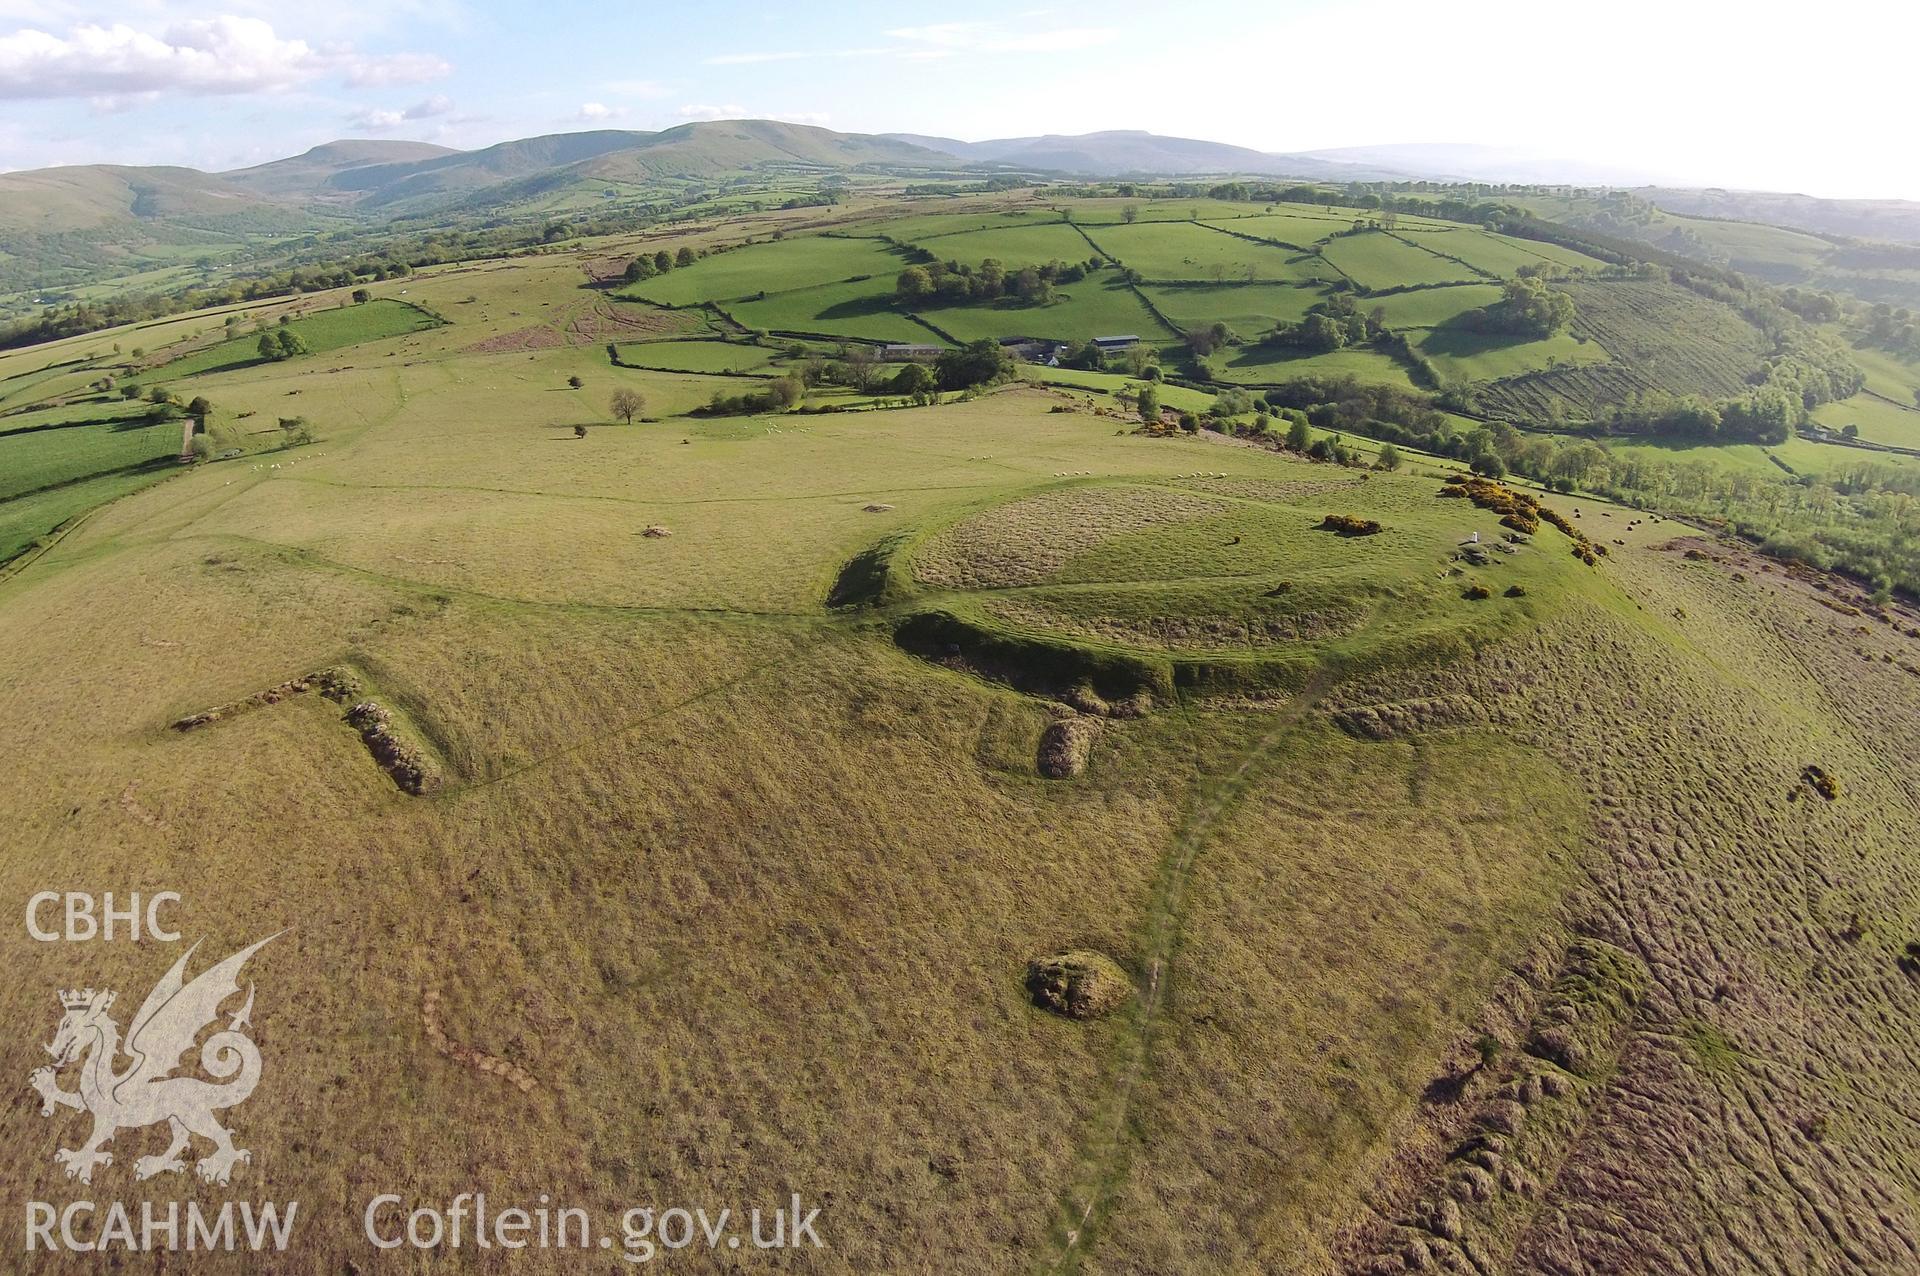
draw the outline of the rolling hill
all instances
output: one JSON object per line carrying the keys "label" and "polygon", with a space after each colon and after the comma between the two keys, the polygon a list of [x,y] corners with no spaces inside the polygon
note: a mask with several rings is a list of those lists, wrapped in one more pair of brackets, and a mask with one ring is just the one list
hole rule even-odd
{"label": "rolling hill", "polygon": [[324,196],[334,185],[344,174],[364,168],[423,163],[434,159],[462,154],[455,149],[422,142],[348,139],[319,145],[300,155],[244,169],[225,172],[219,175],[226,184],[264,197],[283,199],[310,199]]}
{"label": "rolling hill", "polygon": [[818,127],[760,120],[691,123],[656,133],[612,130],[552,135],[505,143],[477,151],[441,155],[421,161],[356,168],[335,175],[326,186],[330,193],[353,193],[369,208],[389,209],[399,205],[420,205],[487,192],[490,198],[512,198],[504,183],[530,183],[542,191],[573,181],[642,181],[670,178],[702,178],[777,165],[838,169],[872,165],[920,168],[949,166],[948,157],[927,149],[884,138],[842,134]]}
{"label": "rolling hill", "polygon": [[1012,166],[1028,170],[1070,173],[1092,176],[1230,174],[1274,175],[1314,179],[1365,180],[1406,176],[1382,166],[1295,154],[1271,154],[1252,149],[1203,140],[1162,136],[1138,130],[1111,130],[1075,136],[1051,135],[971,142],[913,134],[890,134],[885,136],[974,163]]}
{"label": "rolling hill", "polygon": [[259,198],[215,175],[180,167],[132,167],[113,165],[85,165],[0,174],[0,250],[15,251],[9,241],[15,236],[75,233],[130,222],[184,221],[245,211],[259,203]]}

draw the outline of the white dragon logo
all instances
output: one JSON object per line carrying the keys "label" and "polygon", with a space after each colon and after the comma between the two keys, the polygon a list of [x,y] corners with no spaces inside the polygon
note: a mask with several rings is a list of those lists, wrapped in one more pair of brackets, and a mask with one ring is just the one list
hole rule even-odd
{"label": "white dragon logo", "polygon": [[[225,1186],[236,1163],[251,1160],[212,1114],[241,1104],[254,1091],[261,1074],[261,1056],[255,1043],[240,1030],[250,1026],[254,990],[249,983],[245,1004],[231,1016],[228,1028],[210,1035],[200,1050],[200,1065],[223,1085],[173,1074],[203,1029],[219,1019],[221,1003],[239,992],[238,975],[246,961],[277,934],[250,945],[186,983],[182,976],[197,943],[187,950],[148,995],[131,1023],[123,1052],[134,1061],[117,1074],[114,1067],[122,1051],[118,1025],[108,1014],[117,994],[89,988],[59,994],[65,1012],[48,1050],[55,1062],[32,1072],[28,1083],[42,1098],[41,1116],[52,1116],[57,1106],[89,1111],[95,1120],[92,1134],[81,1148],[55,1152],[68,1178],[91,1184],[94,1167],[112,1165],[112,1155],[100,1149],[120,1131],[167,1121],[172,1141],[162,1156],[142,1156],[134,1163],[137,1180],[186,1169],[182,1155],[194,1134],[214,1143],[214,1150],[195,1163],[200,1179]],[[58,1089],[56,1072],[84,1055],[77,1092]]]}

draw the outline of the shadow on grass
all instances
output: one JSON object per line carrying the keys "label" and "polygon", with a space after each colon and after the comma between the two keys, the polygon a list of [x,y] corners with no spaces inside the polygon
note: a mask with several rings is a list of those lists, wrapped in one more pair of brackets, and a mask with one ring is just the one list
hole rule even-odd
{"label": "shadow on grass", "polygon": [[1451,317],[1432,328],[1422,344],[1424,353],[1459,359],[1467,359],[1532,343],[1543,339],[1536,336],[1485,330],[1476,326],[1467,315]]}
{"label": "shadow on grass", "polygon": [[882,315],[898,315],[892,296],[884,293],[834,303],[816,312],[812,317],[816,319],[829,320],[869,318]]}

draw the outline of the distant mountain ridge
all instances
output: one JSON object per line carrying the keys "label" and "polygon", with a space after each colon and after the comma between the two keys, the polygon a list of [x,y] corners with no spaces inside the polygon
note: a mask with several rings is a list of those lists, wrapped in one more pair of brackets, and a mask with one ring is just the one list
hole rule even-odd
{"label": "distant mountain ridge", "polygon": [[[899,173],[1024,172],[1104,179],[1243,176],[1325,182],[1421,180],[1644,185],[1645,174],[1531,157],[1498,148],[1444,144],[1365,147],[1287,154],[1129,129],[968,141],[918,134],[856,134],[769,120],[696,121],[659,131],[604,129],[536,136],[466,151],[413,141],[344,138],[280,160],[218,173],[166,166],[82,165],[0,174],[0,292],[62,287],[181,261],[194,252],[212,262],[260,235],[301,235],[347,222],[451,211],[525,212],[570,191],[577,207],[583,195],[676,180],[698,182],[732,173],[798,167],[814,171],[873,169]],[[1674,211],[1785,224],[1825,233],[1920,241],[1920,205],[1891,201],[1828,201],[1796,196],[1666,188],[1646,193]]]}
{"label": "distant mountain ridge", "polygon": [[693,122],[663,131],[595,130],[513,140],[471,151],[406,141],[340,140],[316,147],[298,156],[217,174],[182,168],[87,165],[0,174],[0,236],[84,229],[120,221],[149,221],[172,214],[219,214],[275,206],[315,205],[329,208],[408,209],[458,202],[487,189],[530,179],[642,180],[663,177],[697,178],[780,163],[843,169],[869,165],[950,169],[951,156],[899,141],[773,121]]}
{"label": "distant mountain ridge", "polygon": [[322,144],[294,157],[214,175],[229,185],[269,198],[292,198],[311,197],[318,186],[329,178],[347,171],[394,164],[423,163],[440,157],[462,154],[455,149],[422,142],[349,139]]}
{"label": "distant mountain ridge", "polygon": [[1137,130],[1111,130],[1074,136],[1050,135],[971,142],[916,134],[886,134],[882,136],[940,152],[971,163],[1005,165],[1026,169],[1101,177],[1240,174],[1322,180],[1377,180],[1410,177],[1409,173],[1362,162],[1351,162],[1305,154],[1275,154],[1212,141],[1164,136]]}

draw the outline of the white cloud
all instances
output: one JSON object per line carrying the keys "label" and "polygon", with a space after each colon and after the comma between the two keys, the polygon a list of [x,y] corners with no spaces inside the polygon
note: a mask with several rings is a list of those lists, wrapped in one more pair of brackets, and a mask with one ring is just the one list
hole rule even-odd
{"label": "white cloud", "polygon": [[713,121],[717,120],[746,118],[749,114],[746,107],[737,104],[715,105],[696,105],[682,105],[673,113],[679,118],[686,120]]}
{"label": "white cloud", "polygon": [[581,105],[577,113],[577,119],[588,121],[602,121],[610,119],[623,112],[599,102],[589,102]]}
{"label": "white cloud", "polygon": [[835,48],[816,50],[745,51],[711,56],[703,60],[708,66],[738,66],[802,60],[889,57],[905,60],[927,60],[967,53],[1046,53],[1078,50],[1104,44],[1118,37],[1117,29],[1105,27],[1073,27],[1036,31],[1009,32],[996,24],[963,22],[897,28],[884,33],[898,43],[884,46]]}
{"label": "white cloud", "polygon": [[348,116],[348,123],[357,128],[378,131],[396,128],[405,124],[447,115],[453,110],[454,104],[451,99],[443,95],[435,95],[404,109],[366,109]]}
{"label": "white cloud", "polygon": [[435,54],[404,53],[376,56],[362,56],[345,48],[321,56],[336,63],[346,83],[359,87],[426,83],[449,75],[453,67]]}
{"label": "white cloud", "polygon": [[441,59],[425,54],[367,55],[341,45],[318,50],[303,40],[280,38],[269,23],[252,17],[222,16],[178,22],[157,36],[123,24],[73,26],[64,37],[28,27],[0,37],[0,99],[43,99],[77,97],[113,100],[144,94],[177,93],[196,95],[240,94],[286,90],[318,78],[336,76],[355,85],[413,83],[445,75],[452,69]]}

